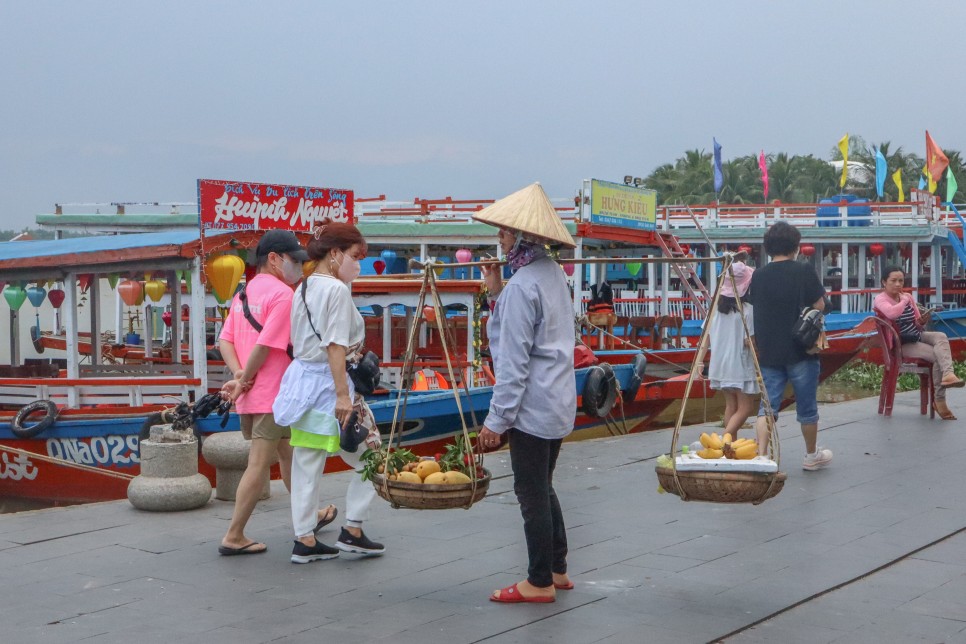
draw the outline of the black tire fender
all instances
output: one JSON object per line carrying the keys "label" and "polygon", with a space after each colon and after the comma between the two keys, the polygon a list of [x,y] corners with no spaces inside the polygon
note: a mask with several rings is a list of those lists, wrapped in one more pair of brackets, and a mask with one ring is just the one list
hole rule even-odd
{"label": "black tire fender", "polygon": [[[52,401],[40,399],[28,404],[21,408],[14,417],[11,422],[11,430],[14,435],[24,439],[33,438],[54,424],[58,413],[56,405]],[[27,427],[23,426],[28,417],[42,410],[45,415],[34,425]]]}
{"label": "black tire fender", "polygon": [[607,363],[602,363],[590,369],[582,394],[582,411],[592,417],[604,417],[613,409],[617,396],[617,382],[612,367]]}
{"label": "black tire fender", "polygon": [[30,335],[33,346],[35,350],[38,354],[44,353],[45,348],[41,340],[41,334],[40,329],[36,326],[30,326]]}
{"label": "black tire fender", "polygon": [[[140,457],[140,442],[149,438],[151,427],[155,425],[167,424],[173,421],[164,411],[152,413],[146,417],[138,433],[138,453]],[[194,423],[192,427],[193,432],[198,442],[198,453],[201,454],[203,436]]]}
{"label": "black tire fender", "polygon": [[643,381],[647,363],[647,359],[645,353],[638,353],[632,362],[632,374],[627,386],[622,392],[624,397],[630,400],[634,399]]}

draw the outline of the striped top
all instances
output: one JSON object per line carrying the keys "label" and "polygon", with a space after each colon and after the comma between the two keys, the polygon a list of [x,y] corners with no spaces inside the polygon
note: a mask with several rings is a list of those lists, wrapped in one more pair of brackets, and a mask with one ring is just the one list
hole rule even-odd
{"label": "striped top", "polygon": [[896,323],[902,344],[917,342],[921,340],[921,330],[916,322],[915,312],[912,306],[907,304],[897,319]]}

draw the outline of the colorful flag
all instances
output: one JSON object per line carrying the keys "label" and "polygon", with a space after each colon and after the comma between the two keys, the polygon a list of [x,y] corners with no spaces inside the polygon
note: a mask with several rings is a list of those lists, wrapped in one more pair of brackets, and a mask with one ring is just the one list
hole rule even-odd
{"label": "colorful flag", "polygon": [[947,182],[946,189],[946,202],[953,203],[955,195],[958,190],[958,184],[950,166],[947,170],[946,178]]}
{"label": "colorful flag", "polygon": [[902,169],[898,169],[892,176],[894,182],[898,189],[898,202],[905,202],[905,197],[902,183],[901,170]]}
{"label": "colorful flag", "polygon": [[918,184],[917,189],[922,190],[926,189],[927,185],[927,180],[926,175],[927,171],[925,167],[924,167],[920,175]]}
{"label": "colorful flag", "polygon": [[768,200],[769,184],[766,160],[763,149],[760,154],[760,155],[758,164],[762,175],[763,189],[763,200],[766,204]]}
{"label": "colorful flag", "polygon": [[887,176],[887,161],[879,148],[876,148],[875,152],[876,154],[876,189],[878,198],[882,200],[884,193],[884,186]]}
{"label": "colorful flag", "polygon": [[948,159],[941,149],[926,130],[926,165],[929,175],[936,180],[942,176],[949,164]]}
{"label": "colorful flag", "polygon": [[847,179],[849,136],[847,132],[838,143],[838,147],[842,155],[843,163],[842,171],[840,181],[840,187],[844,188]]}
{"label": "colorful flag", "polygon": [[723,186],[723,179],[721,155],[721,146],[713,137],[713,145],[714,151],[713,155],[714,159],[714,191],[717,195],[721,190]]}

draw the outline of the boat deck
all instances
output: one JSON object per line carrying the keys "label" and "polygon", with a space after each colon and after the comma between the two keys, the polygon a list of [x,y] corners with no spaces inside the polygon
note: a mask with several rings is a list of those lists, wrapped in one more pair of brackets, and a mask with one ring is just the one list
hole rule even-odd
{"label": "boat deck", "polygon": [[[288,496],[280,486],[256,509],[248,534],[269,544],[269,552],[259,556],[221,557],[215,553],[232,511],[232,503],[214,501],[194,512],[163,514],[140,513],[125,501],[0,516],[0,621],[4,642],[128,641],[148,642],[450,642],[741,642],[964,642],[966,635],[966,437],[961,424],[932,421],[918,415],[918,394],[898,394],[892,419],[878,418],[873,398],[824,406],[820,442],[836,451],[834,464],[826,471],[802,472],[803,444],[792,414],[784,414],[779,424],[787,482],[781,494],[759,506],[724,506],[682,502],[672,495],[657,495],[653,459],[670,447],[669,430],[568,444],[562,452],[556,480],[569,528],[570,570],[577,589],[559,592],[557,603],[514,606],[487,602],[489,592],[523,578],[526,560],[521,523],[505,451],[487,459],[496,476],[487,498],[469,510],[426,512],[394,510],[377,499],[366,532],[388,546],[384,558],[361,560],[352,555],[304,566],[289,564],[291,540]],[[343,507],[347,473],[324,477],[323,497]],[[966,390],[950,393],[951,408],[966,410]],[[683,434],[691,441],[703,430],[696,426]],[[338,533],[329,529],[322,537],[331,544]]]}

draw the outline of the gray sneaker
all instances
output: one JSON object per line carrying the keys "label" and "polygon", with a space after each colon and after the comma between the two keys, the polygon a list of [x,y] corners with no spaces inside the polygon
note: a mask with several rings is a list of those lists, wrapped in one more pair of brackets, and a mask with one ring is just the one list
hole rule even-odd
{"label": "gray sneaker", "polygon": [[315,546],[308,546],[297,540],[295,540],[290,562],[298,564],[305,564],[313,561],[324,560],[338,557],[340,553],[339,549],[329,546],[317,540]]}
{"label": "gray sneaker", "polygon": [[817,446],[816,452],[811,454],[806,454],[803,461],[803,469],[809,471],[813,471],[821,469],[825,467],[832,461],[833,455],[831,450]]}

